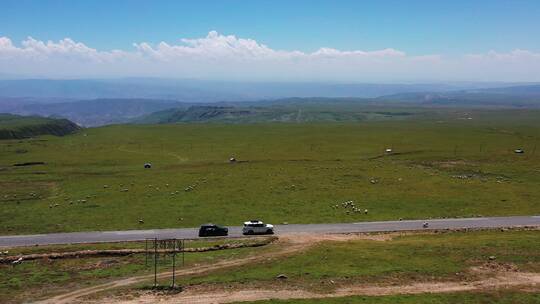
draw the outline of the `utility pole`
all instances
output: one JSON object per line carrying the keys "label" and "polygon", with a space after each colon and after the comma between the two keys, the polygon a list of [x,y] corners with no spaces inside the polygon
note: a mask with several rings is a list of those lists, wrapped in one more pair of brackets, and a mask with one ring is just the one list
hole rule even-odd
{"label": "utility pole", "polygon": [[157,251],[157,238],[155,238],[154,241],[154,288],[158,287],[157,286],[157,258],[158,260]]}
{"label": "utility pole", "polygon": [[145,239],[145,265],[147,268],[148,264],[148,239]]}
{"label": "utility pole", "polygon": [[173,260],[173,264],[172,279],[172,284],[171,288],[174,288],[175,286],[175,261],[177,247],[176,249],[176,243],[174,247],[173,258],[172,256]]}

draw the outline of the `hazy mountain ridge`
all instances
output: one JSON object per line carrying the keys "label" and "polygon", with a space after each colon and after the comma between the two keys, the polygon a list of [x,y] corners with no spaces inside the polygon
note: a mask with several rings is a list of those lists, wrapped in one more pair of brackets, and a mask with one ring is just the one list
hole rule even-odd
{"label": "hazy mountain ridge", "polygon": [[518,86],[495,88],[485,89],[465,90],[446,92],[417,92],[396,94],[378,97],[377,99],[381,101],[396,102],[413,103],[422,105],[443,106],[460,106],[469,107],[473,106],[490,107],[526,107],[535,108],[540,107],[540,85],[528,85],[526,86]]}
{"label": "hazy mountain ridge", "polygon": [[[131,122],[160,123],[215,121],[232,122],[275,121],[325,121],[360,120],[362,115],[343,112],[351,104],[400,107],[406,106],[435,107],[530,108],[540,108],[540,85],[526,85],[483,89],[479,88],[440,92],[434,91],[406,92],[369,98],[352,96],[346,97],[295,97],[264,99],[252,99],[248,101],[241,99],[222,100],[218,102],[211,98],[205,102],[181,102],[176,99],[114,98],[105,98],[75,101],[66,96],[61,99],[46,97],[0,97],[0,112],[24,115],[36,115],[48,117],[60,117],[69,119],[83,126],[96,126]],[[320,113],[312,110],[321,107],[325,110]],[[303,117],[296,114],[300,111],[304,111]],[[163,82],[155,80],[159,85]],[[204,109],[204,106],[214,107]],[[386,85],[381,85],[387,89]]]}
{"label": "hazy mountain ridge", "polygon": [[295,82],[242,82],[184,79],[134,78],[125,79],[85,79],[63,80],[40,79],[0,80],[0,97],[67,98],[78,100],[83,99],[118,98],[167,99],[181,100],[187,102],[247,101],[265,99],[276,99],[292,97],[356,97],[369,98],[400,93],[429,91],[438,92],[508,86],[504,83],[453,83],[399,84],[347,83]]}
{"label": "hazy mountain ridge", "polygon": [[66,118],[73,121],[82,126],[95,126],[127,122],[131,119],[165,109],[183,106],[179,102],[168,100],[125,99],[96,99],[70,102],[52,103],[42,103],[38,104],[32,103],[25,103],[14,106],[12,103],[8,110],[0,105],[0,111],[8,112],[21,115],[35,115],[49,117],[59,117]]}

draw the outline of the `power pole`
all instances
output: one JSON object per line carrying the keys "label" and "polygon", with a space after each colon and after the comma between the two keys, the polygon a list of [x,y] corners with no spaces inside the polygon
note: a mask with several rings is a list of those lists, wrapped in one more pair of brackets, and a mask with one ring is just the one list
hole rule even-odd
{"label": "power pole", "polygon": [[174,288],[175,286],[175,265],[176,249],[176,240],[175,243],[173,255],[173,263],[172,280],[172,284],[171,288]]}
{"label": "power pole", "polygon": [[157,251],[157,238],[155,238],[154,241],[154,288],[158,287],[157,286],[157,258],[158,260]]}

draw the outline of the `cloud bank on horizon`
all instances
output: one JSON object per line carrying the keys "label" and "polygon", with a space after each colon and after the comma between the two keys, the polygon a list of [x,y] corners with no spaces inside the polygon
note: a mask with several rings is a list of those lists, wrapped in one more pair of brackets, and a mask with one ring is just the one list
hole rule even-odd
{"label": "cloud bank on horizon", "polygon": [[18,46],[8,37],[0,37],[0,73],[30,77],[70,78],[75,77],[160,77],[235,80],[316,81],[366,82],[419,81],[540,81],[540,53],[518,49],[503,53],[491,51],[481,54],[466,54],[450,57],[443,54],[413,55],[391,48],[372,51],[353,50],[347,51],[324,47],[312,52],[277,50],[251,39],[239,38],[233,35],[223,35],[211,30],[206,37],[194,39],[181,39],[181,43],[174,45],[164,42],[154,45],[145,42],[133,44],[133,50],[98,50],[68,38],[57,41],[41,41],[29,37]]}

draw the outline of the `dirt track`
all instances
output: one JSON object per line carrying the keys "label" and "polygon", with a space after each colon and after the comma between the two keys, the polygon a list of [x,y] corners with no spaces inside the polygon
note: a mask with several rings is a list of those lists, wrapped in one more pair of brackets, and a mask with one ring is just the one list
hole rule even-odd
{"label": "dirt track", "polygon": [[[292,299],[338,297],[357,295],[382,295],[403,294],[436,293],[463,291],[470,291],[525,286],[534,290],[540,290],[540,273],[522,273],[513,271],[484,269],[478,268],[471,271],[484,272],[491,275],[485,279],[472,282],[431,282],[397,286],[365,285],[350,286],[339,288],[334,292],[324,294],[295,289],[269,290],[254,289],[223,291],[193,289],[174,295],[159,295],[148,293],[131,300],[111,297],[104,299],[82,301],[83,297],[116,288],[128,286],[150,280],[154,275],[147,275],[118,280],[104,284],[78,290],[39,302],[43,304],[72,303],[76,302],[93,303],[121,303],[125,304],[146,303],[179,303],[202,304],[214,304],[273,299]],[[282,246],[279,250],[240,259],[228,260],[209,265],[197,266],[178,271],[176,276],[182,276],[203,273],[221,269],[239,266],[262,260],[289,255],[305,250],[322,241],[344,241],[358,239],[368,239],[380,241],[390,240],[395,234],[367,235],[321,235],[298,234],[279,238]],[[171,276],[170,272],[160,273],[159,277]]]}
{"label": "dirt track", "polygon": [[479,291],[484,290],[526,286],[535,288],[540,290],[540,274],[534,273],[526,273],[506,272],[489,279],[465,283],[449,282],[440,282],[418,283],[407,285],[396,285],[388,286],[366,285],[352,286],[338,289],[334,292],[324,294],[311,292],[303,290],[252,290],[254,289],[214,292],[188,291],[172,296],[158,296],[154,294],[146,294],[138,298],[131,300],[125,300],[110,298],[106,299],[105,302],[119,304],[148,304],[152,303],[175,304],[220,304],[251,301],[275,299],[308,299],[342,297],[358,295],[371,296],[379,296],[401,294],[442,293],[465,291]]}

